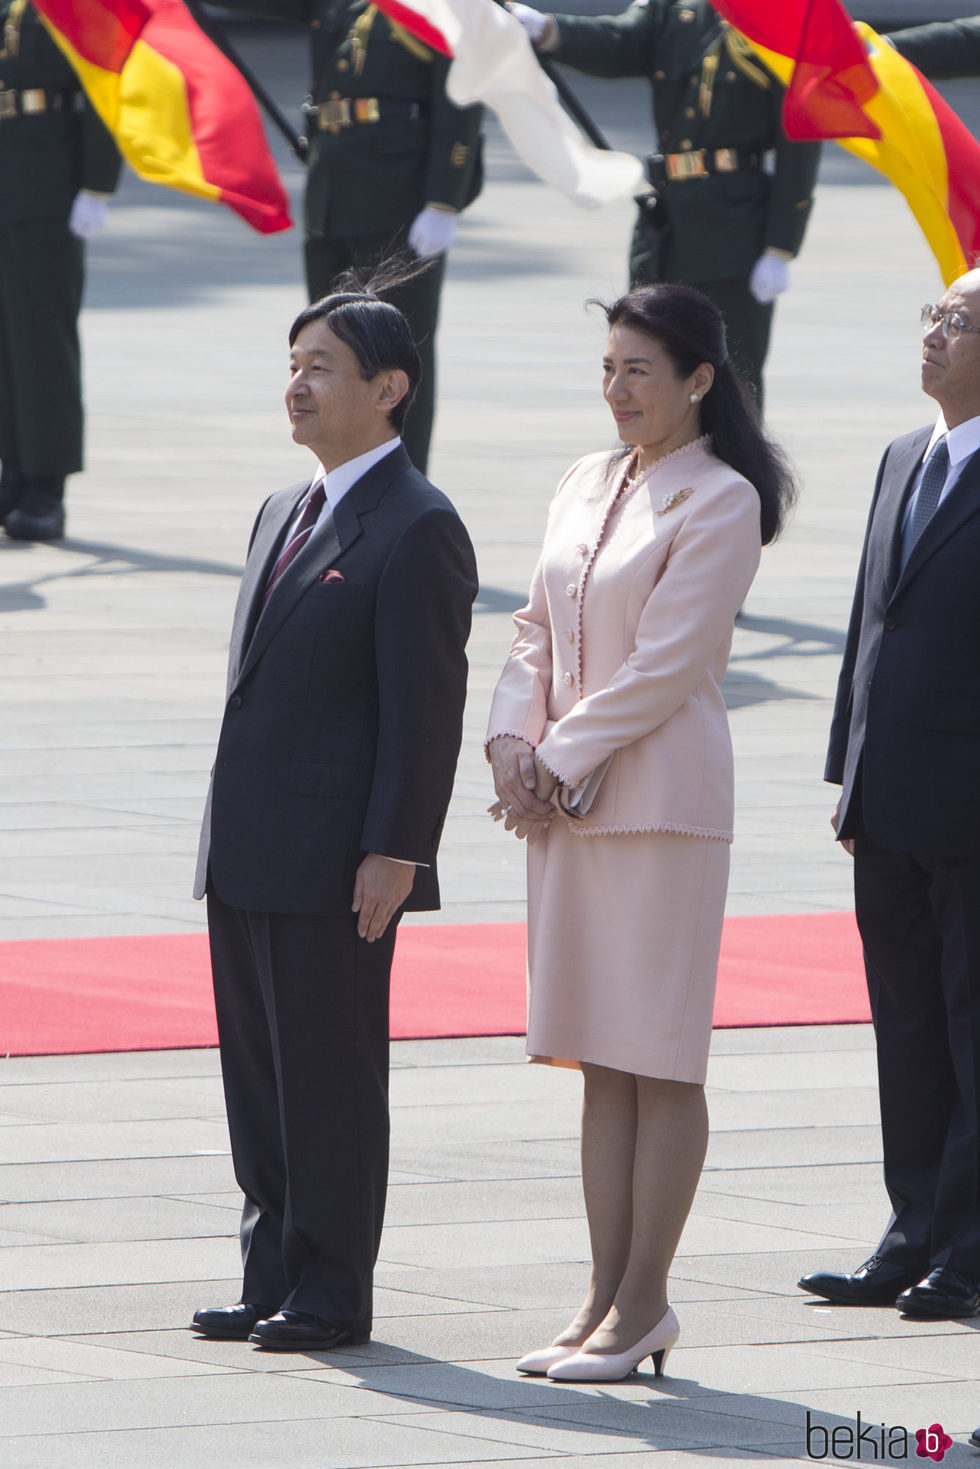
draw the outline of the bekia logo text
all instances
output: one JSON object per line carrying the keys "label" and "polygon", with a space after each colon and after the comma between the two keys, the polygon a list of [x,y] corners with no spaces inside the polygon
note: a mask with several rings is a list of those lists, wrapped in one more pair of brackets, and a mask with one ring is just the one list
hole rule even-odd
{"label": "bekia logo text", "polygon": [[953,1443],[939,1423],[911,1432],[902,1425],[887,1426],[883,1423],[864,1423],[858,1411],[855,1425],[837,1423],[827,1426],[814,1421],[811,1412],[806,1413],[806,1453],[810,1459],[858,1460],[883,1462],[909,1459],[910,1454],[939,1463]]}

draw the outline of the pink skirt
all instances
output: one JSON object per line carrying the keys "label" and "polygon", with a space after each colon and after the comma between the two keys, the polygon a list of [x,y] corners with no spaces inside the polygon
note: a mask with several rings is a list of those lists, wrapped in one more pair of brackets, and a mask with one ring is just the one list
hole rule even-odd
{"label": "pink skirt", "polygon": [[569,823],[559,819],[528,851],[528,1054],[534,1061],[573,1066],[586,1062],[639,1075],[697,1083],[705,1080],[730,854],[727,842],[660,832],[579,837],[572,834]]}

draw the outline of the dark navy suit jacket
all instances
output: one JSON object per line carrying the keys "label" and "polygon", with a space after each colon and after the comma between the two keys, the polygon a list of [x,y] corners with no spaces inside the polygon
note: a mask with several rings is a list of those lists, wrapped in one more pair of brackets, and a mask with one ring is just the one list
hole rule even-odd
{"label": "dark navy suit jacket", "polygon": [[[980,452],[975,453],[921,535],[904,570],[900,570],[901,522],[911,486],[931,436],[931,427],[895,440],[886,451],[878,473],[837,694],[825,777],[843,786],[839,837],[853,836],[859,815],[871,839],[884,849],[946,859],[980,858]],[[860,786],[860,812],[854,796]]]}
{"label": "dark navy suit jacket", "polygon": [[273,495],[263,504],[254,527],[233,625],[226,704],[201,838],[195,896],[209,888],[228,906],[254,911],[322,915],[350,912],[356,866],[369,851],[420,864],[407,909],[439,907],[436,853],[452,787],[461,736],[467,665],[464,651],[477,584],[475,559],[467,533],[450,501],[417,471],[400,446],[365,473],[331,513],[324,511],[312,535],[261,608],[266,583],[309,482]]}

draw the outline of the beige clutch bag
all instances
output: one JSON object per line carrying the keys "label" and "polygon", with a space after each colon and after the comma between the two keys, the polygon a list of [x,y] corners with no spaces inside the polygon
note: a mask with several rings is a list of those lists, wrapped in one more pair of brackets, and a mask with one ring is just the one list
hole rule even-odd
{"label": "beige clutch bag", "polygon": [[588,814],[595,800],[612,759],[611,754],[595,768],[584,781],[573,787],[559,787],[556,798],[559,808],[571,818],[580,819]]}

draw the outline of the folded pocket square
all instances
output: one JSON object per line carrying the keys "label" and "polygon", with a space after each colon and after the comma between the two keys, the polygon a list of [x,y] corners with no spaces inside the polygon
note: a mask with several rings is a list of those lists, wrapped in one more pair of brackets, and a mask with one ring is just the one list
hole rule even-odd
{"label": "folded pocket square", "polygon": [[342,583],[347,580],[342,573],[335,569],[331,568],[323,572],[318,576],[317,580],[322,583],[331,582],[338,582]]}

